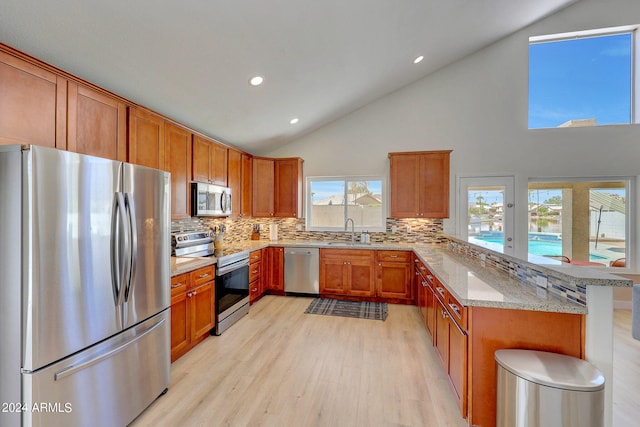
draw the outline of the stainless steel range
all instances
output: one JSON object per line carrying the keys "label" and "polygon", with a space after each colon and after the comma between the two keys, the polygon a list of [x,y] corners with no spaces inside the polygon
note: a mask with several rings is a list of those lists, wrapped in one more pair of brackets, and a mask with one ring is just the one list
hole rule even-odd
{"label": "stainless steel range", "polygon": [[213,242],[213,233],[208,231],[198,231],[186,233],[177,233],[172,236],[172,255],[177,256],[202,257],[216,257],[215,299],[216,321],[215,334],[219,335],[249,312],[249,252],[239,249],[233,248],[215,249]]}

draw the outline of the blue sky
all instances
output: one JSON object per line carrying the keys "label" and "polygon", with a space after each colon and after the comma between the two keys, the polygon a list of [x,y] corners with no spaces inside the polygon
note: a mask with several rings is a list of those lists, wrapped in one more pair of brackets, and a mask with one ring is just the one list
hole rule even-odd
{"label": "blue sky", "polygon": [[631,35],[627,33],[614,35],[531,44],[529,48],[529,128],[546,128],[555,127],[569,120],[597,118],[597,125],[630,123],[631,89]]}
{"label": "blue sky", "polygon": [[[320,200],[335,195],[344,195],[344,181],[316,181],[312,183],[312,189],[313,195],[312,200]],[[382,181],[367,181],[369,190],[374,194],[382,194]]]}

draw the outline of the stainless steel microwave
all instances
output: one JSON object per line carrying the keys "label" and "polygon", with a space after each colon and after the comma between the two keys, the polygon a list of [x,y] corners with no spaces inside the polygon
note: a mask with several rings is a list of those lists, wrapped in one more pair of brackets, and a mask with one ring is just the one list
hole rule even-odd
{"label": "stainless steel microwave", "polygon": [[192,216],[230,216],[232,212],[232,205],[231,201],[232,193],[230,188],[222,186],[203,183],[191,183],[191,190]]}

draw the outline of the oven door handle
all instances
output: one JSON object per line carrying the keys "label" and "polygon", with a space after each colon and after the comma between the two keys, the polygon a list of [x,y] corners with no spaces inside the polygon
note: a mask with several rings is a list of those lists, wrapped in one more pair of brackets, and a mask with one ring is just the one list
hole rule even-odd
{"label": "oven door handle", "polygon": [[221,276],[225,274],[246,266],[249,266],[249,261],[250,260],[246,259],[217,269],[216,276]]}

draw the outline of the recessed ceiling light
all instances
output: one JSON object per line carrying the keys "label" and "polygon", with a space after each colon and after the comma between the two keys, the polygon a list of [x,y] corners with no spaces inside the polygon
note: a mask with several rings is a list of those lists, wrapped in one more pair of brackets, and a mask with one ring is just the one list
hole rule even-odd
{"label": "recessed ceiling light", "polygon": [[257,86],[263,83],[263,77],[259,76],[253,76],[249,81],[249,83],[253,86]]}
{"label": "recessed ceiling light", "polygon": [[425,57],[421,55],[421,56],[416,57],[413,62],[415,63],[413,64],[417,64],[421,62],[424,58]]}
{"label": "recessed ceiling light", "polygon": [[295,124],[299,122],[299,119],[297,118],[292,118],[289,123],[291,124]]}

